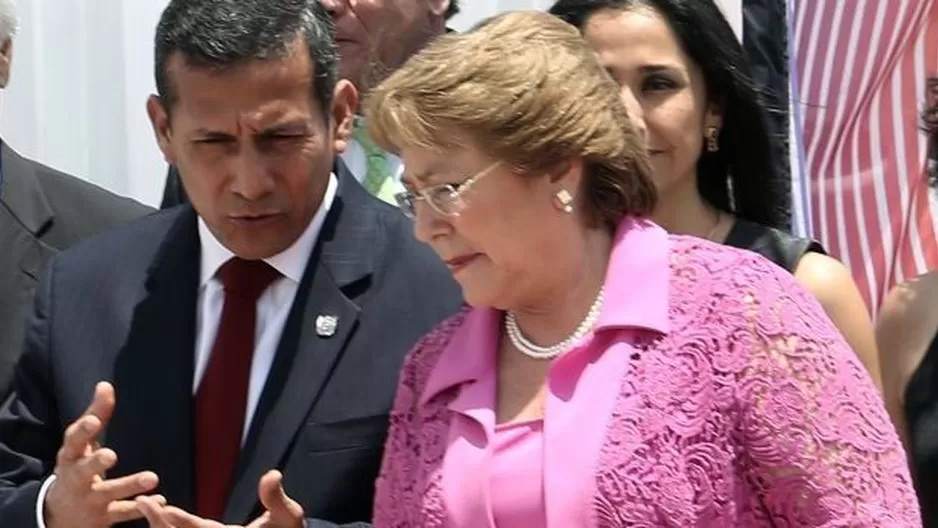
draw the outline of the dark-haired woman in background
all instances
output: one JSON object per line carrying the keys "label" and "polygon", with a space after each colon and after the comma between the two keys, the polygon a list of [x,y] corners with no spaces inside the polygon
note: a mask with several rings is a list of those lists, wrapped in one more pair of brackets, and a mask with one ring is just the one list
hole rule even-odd
{"label": "dark-haired woman in background", "polygon": [[653,220],[672,233],[693,235],[756,252],[792,272],[797,280],[815,295],[862,362],[879,388],[881,380],[872,324],[862,298],[848,270],[838,261],[826,255],[818,243],[786,233],[788,198],[782,175],[777,173],[773,147],[762,106],[741,47],[731,27],[713,0],[558,0],[549,11],[580,29],[621,89],[621,95],[636,126],[644,129],[660,200]]}
{"label": "dark-haired woman in background", "polygon": [[[922,510],[925,527],[938,527],[938,271],[931,271],[894,288],[884,301],[876,331],[878,345],[882,355],[884,393],[887,406],[905,443]],[[929,179],[932,186],[938,185],[938,76],[929,81],[929,104],[924,114],[925,130],[929,138]]]}

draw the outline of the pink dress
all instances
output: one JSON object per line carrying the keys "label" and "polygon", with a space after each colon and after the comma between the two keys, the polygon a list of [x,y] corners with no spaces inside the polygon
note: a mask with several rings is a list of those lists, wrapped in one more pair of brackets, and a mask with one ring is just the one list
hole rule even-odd
{"label": "pink dress", "polygon": [[530,422],[501,425],[496,426],[493,442],[493,453],[491,483],[491,498],[493,515],[496,527],[546,528],[543,482],[542,476],[543,438],[542,431],[543,421],[535,420]]}
{"label": "pink dress", "polygon": [[[553,362],[548,377],[539,474],[514,475],[517,490],[542,487],[544,525],[553,528],[598,527],[700,527],[811,526],[914,527],[922,525],[904,454],[878,393],[861,364],[814,299],[787,272],[752,253],[685,237],[670,236],[649,222],[626,219],[617,232],[605,282],[606,300],[592,337]],[[467,309],[442,324],[414,347],[403,367],[376,493],[374,523],[375,527],[495,527],[497,514],[499,528],[521,528],[510,510],[491,497],[507,475],[487,431],[494,431],[494,365],[502,314],[490,308]]]}

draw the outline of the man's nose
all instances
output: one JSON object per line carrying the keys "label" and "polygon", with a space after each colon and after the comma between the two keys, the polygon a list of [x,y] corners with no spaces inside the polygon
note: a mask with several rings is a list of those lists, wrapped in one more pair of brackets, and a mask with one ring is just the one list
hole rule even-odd
{"label": "man's nose", "polygon": [[321,0],[322,4],[333,19],[340,18],[344,14],[348,7],[347,4],[347,0]]}
{"label": "man's nose", "polygon": [[242,149],[242,151],[234,161],[234,176],[232,182],[232,189],[236,194],[249,201],[255,201],[260,199],[272,192],[275,186],[274,179],[269,172],[267,163],[260,154],[249,149]]}

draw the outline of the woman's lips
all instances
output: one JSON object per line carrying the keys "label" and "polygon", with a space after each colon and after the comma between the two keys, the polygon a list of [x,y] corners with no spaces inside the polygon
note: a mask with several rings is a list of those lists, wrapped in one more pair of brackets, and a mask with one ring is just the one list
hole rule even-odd
{"label": "woman's lips", "polygon": [[470,255],[465,255],[448,259],[445,262],[451,271],[454,274],[463,269],[476,259],[480,254],[472,254]]}

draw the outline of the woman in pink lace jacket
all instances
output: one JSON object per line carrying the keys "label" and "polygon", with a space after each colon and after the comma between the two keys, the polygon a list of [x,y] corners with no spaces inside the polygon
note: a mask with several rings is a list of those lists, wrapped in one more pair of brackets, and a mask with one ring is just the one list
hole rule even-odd
{"label": "woman in pink lace jacket", "polygon": [[499,15],[469,33],[441,37],[375,89],[368,104],[368,122],[376,142],[402,156],[407,172],[398,204],[415,219],[415,233],[447,262],[471,306],[438,327],[415,347],[405,364],[392,414],[385,456],[377,485],[374,523],[378,527],[403,527],[836,526],[918,527],[920,520],[902,449],[869,376],[813,298],[787,272],[752,253],[665,232],[645,219],[657,201],[640,135],[631,127],[616,87],[573,27],[541,12]]}

